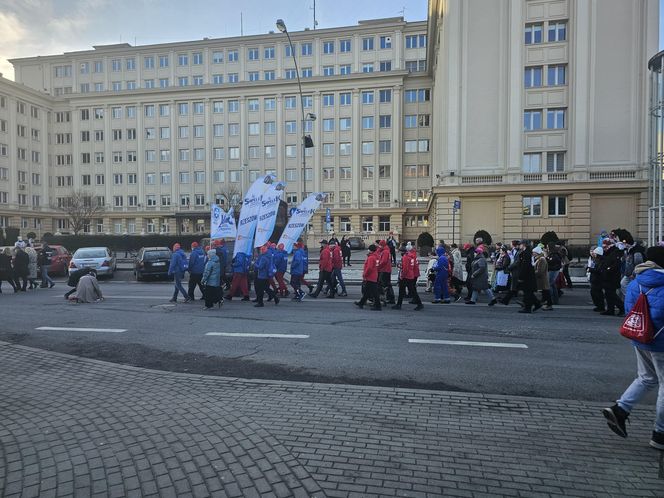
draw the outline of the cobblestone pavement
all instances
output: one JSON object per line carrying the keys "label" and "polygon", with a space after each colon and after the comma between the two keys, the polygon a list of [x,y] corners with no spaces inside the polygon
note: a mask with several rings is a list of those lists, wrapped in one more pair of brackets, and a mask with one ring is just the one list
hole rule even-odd
{"label": "cobblestone pavement", "polygon": [[608,431],[596,403],[398,389],[246,380],[160,372],[90,360],[0,342],[0,376],[3,385],[0,400],[0,496],[164,496],[462,496],[664,496],[664,480],[658,477],[659,453],[647,447],[653,410],[650,406],[632,413],[629,439],[622,440]]}

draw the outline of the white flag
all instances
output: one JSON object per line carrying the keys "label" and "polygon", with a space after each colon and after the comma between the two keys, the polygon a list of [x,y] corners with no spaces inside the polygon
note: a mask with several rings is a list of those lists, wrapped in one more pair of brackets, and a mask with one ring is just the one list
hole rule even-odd
{"label": "white flag", "polygon": [[234,208],[231,207],[228,212],[223,211],[219,206],[216,205],[212,207],[211,218],[211,239],[231,238],[234,239],[237,234],[234,215]]}
{"label": "white flag", "polygon": [[259,211],[255,238],[254,247],[260,247],[268,242],[273,232],[276,221],[278,210],[285,186],[285,184],[281,182],[271,184],[267,191],[263,194]]}
{"label": "white flag", "polygon": [[234,255],[241,252],[251,256],[253,247],[253,239],[258,220],[258,212],[260,208],[262,196],[274,181],[275,177],[272,175],[267,175],[256,179],[245,195],[243,201],[237,226],[237,234],[234,249]]}
{"label": "white flag", "polygon": [[295,209],[278,242],[284,244],[284,249],[289,253],[291,252],[294,244],[298,239],[314,213],[319,208],[324,196],[322,193],[312,193]]}

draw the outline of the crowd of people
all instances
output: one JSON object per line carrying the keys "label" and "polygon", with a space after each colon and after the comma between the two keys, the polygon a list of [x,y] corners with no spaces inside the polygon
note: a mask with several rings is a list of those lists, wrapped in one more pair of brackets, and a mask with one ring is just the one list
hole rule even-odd
{"label": "crowd of people", "polygon": [[25,292],[39,288],[52,288],[55,284],[49,276],[52,254],[52,250],[45,241],[40,248],[36,249],[32,239],[24,240],[20,235],[13,247],[5,247],[0,253],[0,293],[2,293],[2,283],[7,282],[14,293]]}

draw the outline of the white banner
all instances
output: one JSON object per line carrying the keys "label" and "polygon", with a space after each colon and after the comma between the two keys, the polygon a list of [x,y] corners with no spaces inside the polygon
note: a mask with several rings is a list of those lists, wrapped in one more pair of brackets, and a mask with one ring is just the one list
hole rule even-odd
{"label": "white banner", "polygon": [[234,256],[241,252],[251,256],[253,245],[253,239],[258,220],[258,214],[261,204],[261,200],[263,195],[274,181],[275,177],[271,175],[267,175],[256,179],[245,195],[243,201],[237,226],[237,234],[234,249]]}
{"label": "white banner", "polygon": [[236,237],[237,233],[234,216],[234,210],[232,206],[228,212],[223,211],[219,206],[216,205],[212,207],[211,218],[211,239],[231,238],[233,239]]}
{"label": "white banner", "polygon": [[319,208],[324,196],[322,193],[312,193],[297,207],[290,218],[288,223],[281,236],[279,243],[284,243],[284,249],[290,254],[295,243],[308,223],[315,211]]}
{"label": "white banner", "polygon": [[277,183],[273,183],[263,195],[261,200],[261,204],[258,215],[258,219],[254,244],[255,248],[263,246],[268,241],[273,232],[276,221],[278,210],[285,186],[281,181]]}

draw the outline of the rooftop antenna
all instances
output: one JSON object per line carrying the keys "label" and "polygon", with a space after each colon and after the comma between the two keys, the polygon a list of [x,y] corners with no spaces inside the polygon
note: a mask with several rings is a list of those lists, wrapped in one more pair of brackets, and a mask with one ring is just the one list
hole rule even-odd
{"label": "rooftop antenna", "polygon": [[313,0],[313,29],[315,30],[318,24],[318,22],[316,18],[316,0]]}
{"label": "rooftop antenna", "polygon": [[406,8],[404,5],[401,10],[401,11],[398,12],[401,14],[401,17],[405,18],[405,14]]}

